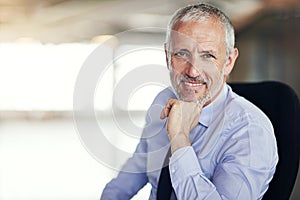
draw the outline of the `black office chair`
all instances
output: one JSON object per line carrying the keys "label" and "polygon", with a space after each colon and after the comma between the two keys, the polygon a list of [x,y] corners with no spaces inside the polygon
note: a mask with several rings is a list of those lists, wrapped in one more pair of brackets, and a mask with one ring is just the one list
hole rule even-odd
{"label": "black office chair", "polygon": [[300,136],[300,110],[299,101],[294,91],[287,85],[279,82],[271,81],[264,81],[266,82],[248,83],[230,83],[230,85],[235,92],[249,100],[261,109],[270,119],[273,125],[278,146],[279,162],[274,176],[269,186],[269,188],[263,198],[265,200],[287,200],[290,196],[294,186],[298,171],[299,165]]}

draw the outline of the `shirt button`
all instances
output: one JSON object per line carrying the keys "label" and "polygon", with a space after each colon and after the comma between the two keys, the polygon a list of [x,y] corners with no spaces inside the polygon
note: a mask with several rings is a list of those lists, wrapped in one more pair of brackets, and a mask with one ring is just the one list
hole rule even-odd
{"label": "shirt button", "polygon": [[176,170],[174,168],[173,170],[172,168],[171,173],[174,174]]}

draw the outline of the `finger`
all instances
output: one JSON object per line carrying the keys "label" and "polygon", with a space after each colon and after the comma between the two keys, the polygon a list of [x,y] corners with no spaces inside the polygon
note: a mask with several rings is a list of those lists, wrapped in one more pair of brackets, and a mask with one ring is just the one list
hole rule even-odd
{"label": "finger", "polygon": [[165,109],[163,108],[160,114],[160,119],[165,119],[166,117],[165,113]]}
{"label": "finger", "polygon": [[177,101],[177,99],[170,98],[165,106],[161,112],[160,117],[162,119],[166,118],[166,116],[167,118],[169,114],[171,109],[172,109],[172,107]]}

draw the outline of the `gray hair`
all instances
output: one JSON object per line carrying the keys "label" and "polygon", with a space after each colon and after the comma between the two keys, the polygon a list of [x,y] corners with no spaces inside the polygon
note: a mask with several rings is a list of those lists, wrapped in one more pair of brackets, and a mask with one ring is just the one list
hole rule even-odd
{"label": "gray hair", "polygon": [[214,17],[220,22],[223,27],[225,35],[225,40],[226,50],[227,56],[233,52],[234,46],[235,41],[234,30],[233,26],[230,20],[222,11],[215,7],[211,5],[201,3],[199,4],[189,5],[185,7],[181,8],[174,13],[170,21],[169,22],[167,29],[166,38],[166,47],[168,51],[169,54],[170,50],[170,45],[171,33],[175,25],[179,22],[184,22],[192,20],[195,21],[200,21]]}

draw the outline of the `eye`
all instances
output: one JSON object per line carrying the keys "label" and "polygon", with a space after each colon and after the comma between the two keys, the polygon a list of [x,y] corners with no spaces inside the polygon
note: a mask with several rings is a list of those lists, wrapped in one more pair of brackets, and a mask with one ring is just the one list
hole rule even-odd
{"label": "eye", "polygon": [[217,58],[213,55],[209,53],[206,53],[200,56],[203,58],[208,59],[215,59]]}
{"label": "eye", "polygon": [[174,53],[176,54],[173,54],[177,57],[183,58],[187,58],[191,55],[190,54],[187,50],[180,50]]}

